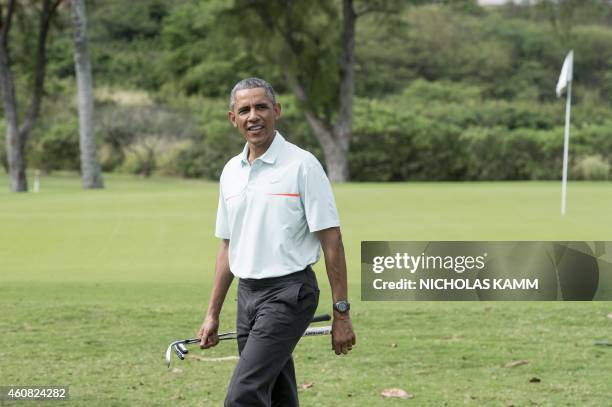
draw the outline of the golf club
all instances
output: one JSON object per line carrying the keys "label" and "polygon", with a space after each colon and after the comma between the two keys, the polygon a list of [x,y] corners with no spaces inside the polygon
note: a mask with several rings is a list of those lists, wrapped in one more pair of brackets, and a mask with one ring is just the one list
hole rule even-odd
{"label": "golf club", "polygon": [[188,353],[189,352],[185,345],[183,343],[179,343],[178,345],[177,343],[177,348],[180,350],[183,355]]}
{"label": "golf club", "polygon": [[176,346],[173,347],[173,348],[176,354],[179,358],[179,359],[184,360],[184,356],[180,349]]}
{"label": "golf club", "polygon": [[[191,344],[195,344],[200,342],[200,338],[192,338],[188,339],[177,340],[171,343],[166,350],[165,357],[167,367],[170,367],[171,353],[173,350],[180,360],[184,360],[187,353],[189,352],[186,345]],[[323,326],[319,327],[310,327],[305,330],[303,336],[311,336],[326,335],[331,333],[331,326]],[[219,341],[225,340],[236,339],[237,336],[236,332],[219,333],[218,337]],[[324,314],[313,317],[311,323],[327,321],[331,320],[331,316],[328,314]]]}

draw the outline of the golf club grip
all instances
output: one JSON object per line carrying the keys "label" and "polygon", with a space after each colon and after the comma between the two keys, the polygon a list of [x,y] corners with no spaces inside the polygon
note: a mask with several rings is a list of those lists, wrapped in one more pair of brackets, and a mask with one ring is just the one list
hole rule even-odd
{"label": "golf club grip", "polygon": [[[225,332],[227,333],[222,333],[218,334],[218,337],[219,341],[227,340],[236,339],[237,336],[235,332]],[[199,338],[193,338],[189,339],[186,339],[181,341],[181,343],[186,344],[197,344],[201,341],[200,340]]]}
{"label": "golf club grip", "polygon": [[331,316],[328,314],[319,314],[321,315],[317,315],[312,318],[311,323],[313,323],[327,321],[331,320]]}
{"label": "golf club grip", "polygon": [[312,336],[325,335],[331,334],[332,328],[331,326],[321,326],[319,327],[313,327],[307,328],[303,335],[304,337],[308,336]]}

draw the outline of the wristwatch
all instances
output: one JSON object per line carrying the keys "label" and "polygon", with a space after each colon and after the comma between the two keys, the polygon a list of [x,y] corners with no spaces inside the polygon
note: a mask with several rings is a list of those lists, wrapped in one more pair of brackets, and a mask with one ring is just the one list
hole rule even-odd
{"label": "wristwatch", "polygon": [[333,309],[338,312],[342,314],[343,314],[349,311],[350,309],[350,303],[346,301],[342,300],[333,304]]}

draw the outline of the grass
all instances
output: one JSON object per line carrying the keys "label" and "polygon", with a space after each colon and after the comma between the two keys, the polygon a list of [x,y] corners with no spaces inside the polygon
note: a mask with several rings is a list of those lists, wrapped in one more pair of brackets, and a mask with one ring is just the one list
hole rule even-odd
{"label": "grass", "polygon": [[[194,335],[202,319],[210,288],[216,242],[213,233],[218,188],[215,183],[156,178],[149,180],[107,174],[105,191],[81,191],[78,178],[67,176],[43,177],[40,194],[10,194],[5,175],[0,178],[0,385],[69,385],[73,404],[81,405],[221,405],[235,361],[207,362],[191,359],[173,362],[178,371],[166,371],[162,353],[172,338]],[[312,388],[299,391],[303,406],[421,405],[609,405],[612,348],[593,346],[593,339],[611,338],[612,320],[605,317],[612,309],[610,302],[576,303],[519,303],[359,302],[360,240],[612,240],[612,216],[608,216],[612,193],[611,183],[571,183],[568,192],[568,213],[563,219],[559,215],[560,183],[458,183],[352,184],[335,186],[349,263],[354,322],[359,342],[349,357],[337,357],[330,351],[329,338],[305,338],[295,351],[298,383],[313,382]],[[231,290],[222,315],[222,330],[234,330],[235,292]],[[319,312],[329,311],[330,296],[323,267],[315,266],[322,291]],[[380,391],[395,386],[414,394],[413,400],[382,400]],[[224,343],[209,351],[192,350],[201,357],[236,355],[234,344]],[[509,362],[524,359],[530,363],[510,369],[503,366]]]}

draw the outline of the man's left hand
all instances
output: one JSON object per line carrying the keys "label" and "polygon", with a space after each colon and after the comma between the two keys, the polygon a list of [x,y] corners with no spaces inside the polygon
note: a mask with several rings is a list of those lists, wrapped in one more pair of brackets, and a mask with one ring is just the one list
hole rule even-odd
{"label": "man's left hand", "polygon": [[332,348],[336,354],[336,355],[345,354],[352,350],[352,346],[356,344],[356,338],[352,326],[351,320],[349,314],[341,314],[335,311],[332,326]]}

